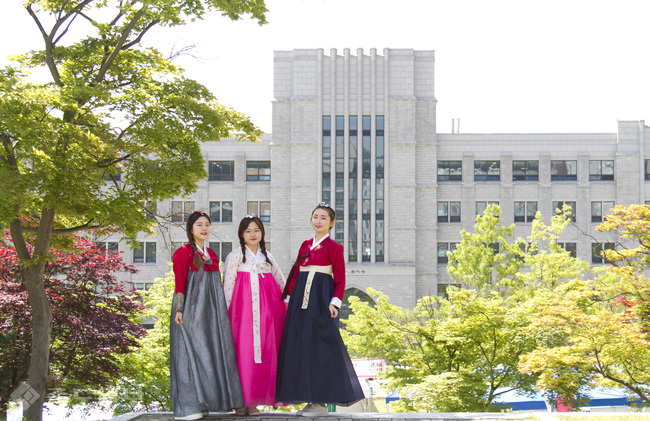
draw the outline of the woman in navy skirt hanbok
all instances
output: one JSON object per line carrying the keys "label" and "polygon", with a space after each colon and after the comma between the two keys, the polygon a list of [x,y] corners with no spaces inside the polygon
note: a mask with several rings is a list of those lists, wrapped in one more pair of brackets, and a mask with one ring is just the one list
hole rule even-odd
{"label": "woman in navy skirt hanbok", "polygon": [[290,296],[279,356],[276,392],[276,401],[290,404],[304,402],[308,404],[298,413],[305,416],[316,416],[328,413],[325,404],[348,406],[364,398],[363,392],[340,334],[337,319],[345,288],[345,263],[342,246],[329,237],[329,230],[335,223],[335,211],[325,203],[321,203],[312,211],[311,223],[316,235],[302,244],[298,258],[290,273],[283,297]]}

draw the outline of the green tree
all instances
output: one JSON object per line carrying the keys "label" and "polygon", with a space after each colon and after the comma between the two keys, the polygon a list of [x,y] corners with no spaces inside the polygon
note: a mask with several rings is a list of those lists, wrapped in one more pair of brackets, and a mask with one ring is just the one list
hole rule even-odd
{"label": "green tree", "polygon": [[[25,411],[28,420],[40,420],[47,376],[52,314],[43,281],[44,264],[50,257],[50,248],[59,242],[59,234],[100,227],[113,227],[133,240],[137,232],[150,230],[155,221],[147,217],[152,211],[148,204],[194,191],[197,181],[206,176],[199,143],[227,137],[255,140],[260,132],[245,116],[221,105],[203,85],[182,76],[182,70],[168,61],[155,49],[141,47],[140,42],[153,26],[176,27],[184,24],[186,20],[200,19],[213,9],[234,20],[246,14],[264,24],[266,10],[263,0],[33,0],[24,2],[25,10],[34,20],[33,29],[43,35],[43,50],[26,52],[15,58],[14,65],[0,70],[0,189],[4,197],[0,205],[0,224],[8,226],[23,268],[33,319],[29,384],[40,397]],[[26,235],[35,235],[33,251],[24,246]],[[39,79],[28,77],[31,70],[38,71]]]}
{"label": "green tree", "polygon": [[615,250],[604,251],[605,260],[611,264],[603,268],[595,279],[577,283],[574,288],[556,296],[549,304],[541,308],[532,329],[539,331],[555,330],[564,340],[535,350],[522,358],[521,372],[534,372],[539,374],[539,387],[559,391],[569,398],[582,388],[598,384],[608,386],[623,387],[647,404],[650,404],[650,344],[648,303],[650,299],[650,286],[645,274],[650,262],[650,207],[643,205],[632,205],[628,207],[616,206],[599,227],[599,231],[617,232],[619,240]]}
{"label": "green tree", "polygon": [[130,412],[143,411],[172,411],[169,376],[169,337],[171,304],[175,287],[173,271],[164,278],[158,278],[151,288],[142,294],[146,310],[142,313],[142,317],[155,320],[154,328],[147,331],[147,336],[139,340],[139,347],[129,354],[124,355],[121,359],[120,365],[129,375],[120,379],[116,388],[112,393],[112,404],[115,416]]}
{"label": "green tree", "polygon": [[448,288],[448,299],[437,297],[423,297],[412,311],[388,304],[388,297],[373,290],[368,291],[378,301],[375,307],[352,300],[353,313],[346,325],[346,343],[352,351],[368,357],[381,357],[387,359],[386,386],[389,390],[400,390],[405,399],[393,404],[394,408],[405,410],[444,411],[485,411],[497,409],[494,400],[501,393],[514,389],[531,393],[536,385],[536,376],[518,370],[520,356],[533,351],[538,345],[558,340],[555,334],[528,329],[538,310],[553,294],[553,288],[565,287],[570,289],[588,266],[562,249],[556,241],[569,222],[570,215],[565,212],[553,217],[551,226],[544,225],[538,214],[527,239],[513,239],[513,227],[499,226],[499,207],[491,207],[478,217],[474,232],[461,232],[462,239],[456,250],[448,253],[450,275],[455,282],[472,288]]}

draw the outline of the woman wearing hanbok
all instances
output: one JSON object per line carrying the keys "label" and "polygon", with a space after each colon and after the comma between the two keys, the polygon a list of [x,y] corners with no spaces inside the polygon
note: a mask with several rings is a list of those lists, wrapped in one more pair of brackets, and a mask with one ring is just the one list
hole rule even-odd
{"label": "woman wearing hanbok", "polygon": [[287,403],[307,402],[306,406],[298,413],[305,416],[318,416],[327,414],[326,404],[349,406],[365,397],[340,334],[337,319],[345,289],[345,263],[342,246],[329,237],[329,229],[335,225],[335,212],[327,203],[321,203],[312,211],[311,223],[316,235],[302,244],[296,261],[289,275],[285,291],[290,297],[278,364],[276,400]]}
{"label": "woman wearing hanbok", "polygon": [[210,232],[210,217],[205,213],[197,210],[188,217],[186,228],[189,243],[176,250],[173,257],[173,269],[175,276],[175,293],[172,304],[170,334],[170,372],[172,408],[176,420],[199,420],[210,410],[227,411],[243,406],[243,399],[234,351],[231,328],[220,276],[218,256],[205,244]]}
{"label": "woman wearing hanbok", "polygon": [[240,223],[238,231],[240,246],[226,257],[224,273],[224,289],[226,302],[228,306],[243,394],[244,405],[236,410],[236,415],[259,415],[258,405],[276,406],[280,404],[275,400],[275,393],[278,355],[286,313],[286,304],[280,300],[285,281],[277,263],[271,254],[266,249],[264,225],[258,216],[249,213]]}

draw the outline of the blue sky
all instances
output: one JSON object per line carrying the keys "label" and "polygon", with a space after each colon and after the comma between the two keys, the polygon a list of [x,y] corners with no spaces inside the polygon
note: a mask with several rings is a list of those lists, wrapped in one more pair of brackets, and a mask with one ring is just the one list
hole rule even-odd
{"label": "blue sky", "polygon": [[[411,48],[436,51],[436,96],[438,100],[438,133],[450,133],[452,118],[460,118],[460,131],[467,133],[572,133],[616,132],[616,120],[646,120],[650,125],[650,59],[648,19],[650,15],[650,0],[552,0],[544,1],[510,0],[267,0],[269,24],[260,27],[249,19],[233,22],[214,14],[185,28],[161,29],[152,32],[146,43],[166,51],[195,43],[194,55],[201,59],[186,57],[179,61],[190,76],[209,87],[223,104],[248,114],[266,132],[271,132],[271,102],[273,98],[273,51],[300,48],[323,48],[328,55],[331,48],[350,48],[355,55],[357,49]],[[21,0],[3,0],[0,22],[0,64],[3,56],[29,48],[40,48],[40,40],[28,15],[21,7]]]}

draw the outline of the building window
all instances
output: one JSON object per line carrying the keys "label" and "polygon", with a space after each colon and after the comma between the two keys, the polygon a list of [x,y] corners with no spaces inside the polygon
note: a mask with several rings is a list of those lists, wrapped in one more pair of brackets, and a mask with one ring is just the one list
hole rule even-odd
{"label": "building window", "polygon": [[[217,255],[220,261],[224,262],[229,253],[232,252],[232,248],[233,246],[232,242],[209,242],[208,247],[214,251]],[[267,251],[268,249],[268,243],[264,243],[267,245]]]}
{"label": "building window", "polygon": [[571,209],[571,217],[570,217],[572,222],[576,222],[576,202],[572,201],[554,201],[553,204],[554,215],[562,212],[562,210],[565,205],[570,207]]}
{"label": "building window", "polygon": [[518,201],[514,203],[514,222],[532,222],[534,219],[538,209],[538,205],[536,201],[534,202],[528,202]]}
{"label": "building window", "polygon": [[[335,158],[335,183],[334,200],[333,207],[338,215],[343,215],[344,211],[345,171],[344,173],[345,153],[345,116],[337,115],[335,118],[335,148],[334,152]],[[334,227],[334,238],[337,243],[343,243],[344,239],[344,218],[338,218]]]}
{"label": "building window", "polygon": [[209,161],[208,166],[208,170],[209,176],[208,181],[234,181],[234,161]]}
{"label": "building window", "polygon": [[529,160],[527,161],[513,161],[513,171],[512,175],[513,181],[538,181],[538,167],[539,163],[535,160]]}
{"label": "building window", "polygon": [[437,296],[442,298],[447,299],[449,298],[447,293],[448,287],[453,286],[459,288],[460,288],[460,285],[456,284],[437,284]]}
{"label": "building window", "polygon": [[602,253],[605,250],[615,250],[615,243],[592,243],[592,263],[597,264],[602,264],[607,262]]}
{"label": "building window", "polygon": [[246,161],[246,181],[271,181],[271,161]]}
{"label": "building window", "polygon": [[604,221],[604,215],[609,214],[610,209],[614,207],[614,201],[602,201],[604,202],[596,201],[591,201],[591,223],[599,223]]}
{"label": "building window", "polygon": [[559,246],[564,250],[568,252],[572,258],[576,258],[577,256],[577,247],[576,243],[572,242],[568,243],[558,243]]}
{"label": "building window", "polygon": [[147,218],[152,219],[158,219],[156,218],[157,210],[157,203],[154,201],[144,201],[143,204],[143,213]]}
{"label": "building window", "polygon": [[474,161],[474,181],[500,181],[500,161]]}
{"label": "building window", "polygon": [[233,202],[230,201],[226,202],[217,202],[210,201],[210,218],[212,223],[225,222],[232,222],[233,212]]}
{"label": "building window", "polygon": [[115,253],[119,251],[119,242],[111,242],[100,241],[96,242],[96,247],[106,253]]}
{"label": "building window", "polygon": [[461,222],[461,202],[438,202],[438,223]]}
{"label": "building window", "polygon": [[462,161],[437,161],[437,181],[462,181]]}
{"label": "building window", "polygon": [[488,206],[494,205],[499,206],[499,202],[497,201],[477,201],[475,202],[475,206],[476,216],[478,216],[483,215]]}
{"label": "building window", "polygon": [[650,180],[650,166],[649,164],[650,160],[646,158],[644,166],[645,172],[645,180]]}
{"label": "building window", "polygon": [[133,248],[133,263],[156,263],[156,242],[139,242],[139,248]]}
{"label": "building window", "polygon": [[358,225],[357,221],[358,209],[358,121],[358,116],[349,116],[349,203],[348,226],[348,261],[353,262],[357,262],[357,231]]}
{"label": "building window", "polygon": [[375,262],[384,262],[384,116],[376,116],[375,133],[375,174],[376,178],[375,183],[375,201]]}
{"label": "building window", "polygon": [[322,151],[321,149],[322,156],[322,200],[327,203],[331,203],[331,124],[331,116],[322,116]]}
{"label": "building window", "polygon": [[594,161],[589,161],[589,181],[614,181],[614,160],[596,160]]}
{"label": "building window", "polygon": [[577,181],[577,161],[573,160],[566,161],[564,160],[551,160],[551,181]]}
{"label": "building window", "polygon": [[194,212],[195,208],[195,201],[172,201],[172,222],[186,222],[189,216]]}
{"label": "building window", "polygon": [[438,243],[438,247],[437,262],[439,264],[446,264],[448,263],[448,259],[447,252],[456,250],[457,243]]}
{"label": "building window", "polygon": [[270,214],[271,210],[270,206],[271,202],[269,201],[262,201],[258,202],[254,201],[248,201],[247,204],[247,212],[252,213],[258,216],[261,220],[261,221],[266,223],[270,222]]}

